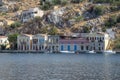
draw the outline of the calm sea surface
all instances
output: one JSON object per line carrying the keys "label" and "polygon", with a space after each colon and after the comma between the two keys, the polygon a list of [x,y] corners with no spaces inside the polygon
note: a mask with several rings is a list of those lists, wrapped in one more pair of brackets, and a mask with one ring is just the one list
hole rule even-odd
{"label": "calm sea surface", "polygon": [[58,54],[10,54],[4,53],[6,54],[0,54],[0,80],[120,80],[120,54],[110,55],[96,54]]}

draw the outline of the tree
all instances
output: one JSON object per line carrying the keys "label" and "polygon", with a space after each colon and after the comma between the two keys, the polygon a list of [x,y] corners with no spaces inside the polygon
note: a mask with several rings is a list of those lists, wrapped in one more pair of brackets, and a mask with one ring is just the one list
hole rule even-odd
{"label": "tree", "polygon": [[53,5],[49,2],[45,2],[45,4],[40,7],[42,10],[49,10],[52,6]]}
{"label": "tree", "polygon": [[52,0],[52,1],[54,5],[58,5],[61,4],[61,0]]}
{"label": "tree", "polygon": [[115,40],[114,44],[115,42],[114,47],[116,49],[120,49],[120,38],[115,39]]}
{"label": "tree", "polygon": [[120,6],[120,0],[93,0],[94,3],[110,3],[111,5],[115,5]]}
{"label": "tree", "polygon": [[10,44],[10,48],[13,49],[17,49],[17,38],[18,34],[16,33],[14,34],[12,34],[8,35],[8,40]]}
{"label": "tree", "polygon": [[62,0],[61,5],[63,6],[67,4],[67,0]]}
{"label": "tree", "polygon": [[72,3],[79,3],[85,0],[71,0]]}
{"label": "tree", "polygon": [[14,23],[9,26],[14,29],[14,28],[22,26],[21,25],[21,23],[16,21],[15,23],[14,21]]}
{"label": "tree", "polygon": [[120,16],[117,17],[117,22],[120,23]]}
{"label": "tree", "polygon": [[47,27],[44,27],[40,29],[40,33],[45,34],[49,31],[48,30]]}
{"label": "tree", "polygon": [[114,26],[117,22],[117,16],[112,16],[105,22],[105,26],[110,27]]}
{"label": "tree", "polygon": [[83,16],[79,16],[74,19],[78,22],[81,21],[85,20],[84,19]]}
{"label": "tree", "polygon": [[0,45],[1,49],[1,50],[5,50],[7,45]]}
{"label": "tree", "polygon": [[105,10],[106,9],[102,6],[95,6],[93,10],[94,12],[97,16],[102,15],[104,14]]}
{"label": "tree", "polygon": [[58,33],[58,31],[56,27],[52,27],[49,32],[50,35],[57,35]]}
{"label": "tree", "polygon": [[104,32],[106,32],[106,27],[103,27],[102,30]]}
{"label": "tree", "polygon": [[86,26],[83,27],[83,32],[85,33],[89,33],[90,31],[90,27]]}

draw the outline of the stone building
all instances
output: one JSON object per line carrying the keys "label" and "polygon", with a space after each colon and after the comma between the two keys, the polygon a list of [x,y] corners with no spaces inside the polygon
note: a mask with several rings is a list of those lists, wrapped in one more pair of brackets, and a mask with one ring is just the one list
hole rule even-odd
{"label": "stone building", "polygon": [[33,35],[26,34],[22,34],[18,36],[17,39],[17,44],[18,50],[32,50],[32,37]]}
{"label": "stone building", "polygon": [[108,34],[106,33],[100,32],[96,32],[98,33],[81,33],[81,36],[87,39],[87,41],[88,39],[90,43],[89,46],[89,50],[94,50],[100,52],[101,52],[107,49],[109,42],[110,38]]}
{"label": "stone building", "polygon": [[60,51],[59,50],[59,41],[60,37],[57,35],[48,35],[47,47],[49,51],[54,52]]}
{"label": "stone building", "polygon": [[46,34],[37,34],[33,36],[32,39],[32,50],[45,51],[47,48],[47,38],[48,38]]}

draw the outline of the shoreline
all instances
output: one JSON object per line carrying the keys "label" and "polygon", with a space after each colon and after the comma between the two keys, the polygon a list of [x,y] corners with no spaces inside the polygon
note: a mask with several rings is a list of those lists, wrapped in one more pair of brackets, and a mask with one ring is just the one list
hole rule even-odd
{"label": "shoreline", "polygon": [[[59,52],[51,52],[39,51],[25,50],[27,51],[14,50],[0,50],[0,53],[37,53],[42,54],[47,53],[51,54],[49,53],[61,53]],[[120,54],[120,50],[115,50],[116,52],[116,54]],[[80,54],[83,53],[82,51]],[[98,54],[100,54],[99,52]],[[85,54],[86,54],[86,53],[85,52]],[[102,53],[101,52],[101,54],[102,54]]]}
{"label": "shoreline", "polygon": [[0,50],[0,53],[44,53],[44,51],[25,51],[13,50]]}

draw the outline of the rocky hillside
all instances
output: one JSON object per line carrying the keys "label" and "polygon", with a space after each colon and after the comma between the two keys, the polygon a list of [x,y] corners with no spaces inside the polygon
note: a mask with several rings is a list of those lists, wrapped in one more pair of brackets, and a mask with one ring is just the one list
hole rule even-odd
{"label": "rocky hillside", "polygon": [[[7,12],[1,12],[0,19],[8,21],[8,23],[11,23],[7,26],[4,26],[4,34],[11,33],[17,33],[15,32],[22,33],[30,33],[32,34],[41,33],[41,29],[46,28],[48,31],[51,27],[55,27],[58,29],[59,33],[66,32],[66,33],[70,32],[84,32],[97,31],[101,30],[102,31],[106,31],[107,28],[115,28],[117,24],[117,29],[118,31],[119,27],[120,26],[116,23],[119,23],[119,21],[112,24],[108,25],[109,19],[114,16],[119,17],[120,13],[120,7],[116,5],[112,5],[109,3],[99,3],[95,2],[96,0],[93,2],[89,2],[89,0],[68,0],[70,1],[64,0],[57,0],[61,2],[54,2],[54,3],[49,0],[44,0],[48,2],[43,2],[39,0],[4,0],[4,5],[8,6],[9,7]],[[44,16],[41,18],[36,18],[26,23],[19,23],[22,25],[13,28],[11,25],[13,23],[19,21],[18,17],[16,17],[16,13],[21,12],[30,8],[34,8],[32,7],[38,7],[44,10]]]}

